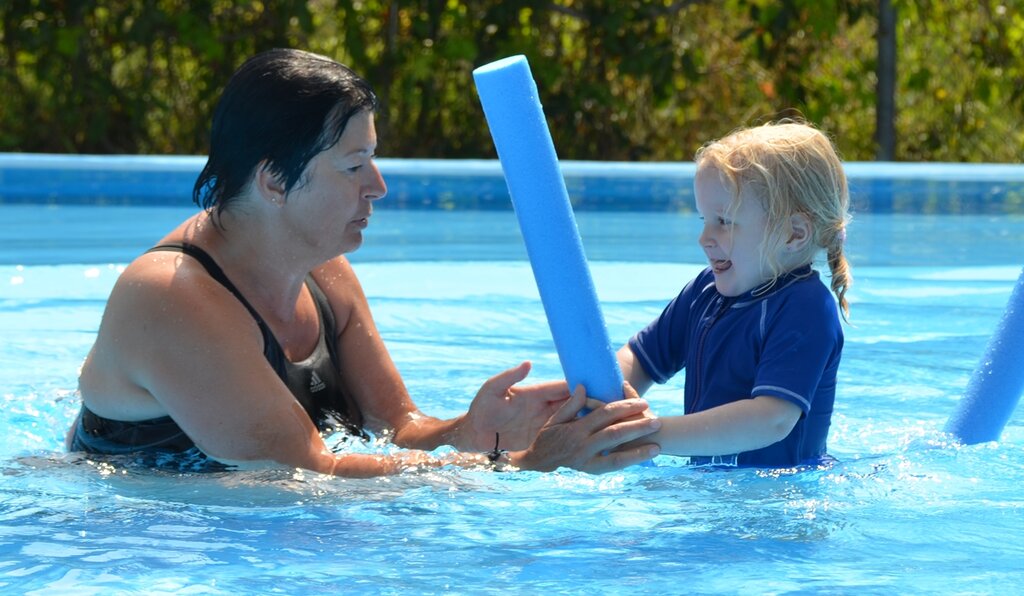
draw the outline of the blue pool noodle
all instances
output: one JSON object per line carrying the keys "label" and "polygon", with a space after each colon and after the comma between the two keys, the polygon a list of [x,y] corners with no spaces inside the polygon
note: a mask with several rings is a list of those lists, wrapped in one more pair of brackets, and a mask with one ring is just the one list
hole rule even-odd
{"label": "blue pool noodle", "polygon": [[1021,274],[1012,292],[1003,317],[991,338],[981,362],[974,372],[956,409],[947,422],[945,430],[967,445],[998,440],[1004,427],[1009,420],[1024,390],[1024,269]]}
{"label": "blue pool noodle", "polygon": [[562,368],[571,389],[584,384],[589,396],[607,402],[622,398],[622,375],[609,339],[553,143],[539,99],[538,91],[525,56],[517,55],[487,64],[474,70],[473,75],[508,187]]}

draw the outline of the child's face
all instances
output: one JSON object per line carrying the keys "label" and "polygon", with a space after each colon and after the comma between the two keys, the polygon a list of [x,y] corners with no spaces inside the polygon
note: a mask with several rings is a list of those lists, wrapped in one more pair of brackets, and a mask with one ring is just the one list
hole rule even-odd
{"label": "child's face", "polygon": [[722,181],[717,168],[706,166],[698,170],[695,181],[696,206],[704,224],[699,240],[714,273],[716,289],[724,296],[738,296],[759,286],[772,278],[772,273],[761,257],[762,247],[766,235],[767,215],[759,200],[744,192],[738,209],[734,207],[732,192]]}

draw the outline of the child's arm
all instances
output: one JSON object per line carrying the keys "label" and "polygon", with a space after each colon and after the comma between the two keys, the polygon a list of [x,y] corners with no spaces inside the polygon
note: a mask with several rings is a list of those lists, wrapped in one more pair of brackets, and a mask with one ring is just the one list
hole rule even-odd
{"label": "child's arm", "polygon": [[[794,403],[770,396],[761,396],[751,399],[744,399],[704,411],[684,416],[658,416],[662,423],[661,430],[644,438],[644,442],[660,444],[662,454],[684,456],[704,456],[727,455],[763,448],[784,439],[790,433],[802,414],[801,409]],[[638,361],[628,343],[617,352],[617,358],[625,380],[642,396],[654,382]]]}
{"label": "child's arm", "polygon": [[646,372],[637,360],[628,343],[621,347],[617,354],[617,359],[624,378],[636,391],[642,397],[653,383],[652,379]]}
{"label": "child's arm", "polygon": [[782,440],[790,433],[802,414],[801,409],[795,404],[772,396],[761,396],[754,398],[741,400],[689,415],[660,417],[662,424],[661,430],[643,439],[648,442],[660,445],[662,454],[685,456],[710,456],[734,454],[763,448]]}

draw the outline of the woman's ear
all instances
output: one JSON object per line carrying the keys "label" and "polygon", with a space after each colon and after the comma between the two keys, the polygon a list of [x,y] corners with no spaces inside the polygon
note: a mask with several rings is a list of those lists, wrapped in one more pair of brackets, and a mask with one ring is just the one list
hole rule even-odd
{"label": "woman's ear", "polygon": [[254,183],[256,190],[263,199],[279,207],[284,205],[286,193],[283,182],[270,169],[268,163],[264,160],[257,164]]}
{"label": "woman's ear", "polygon": [[803,251],[812,239],[812,225],[809,218],[804,213],[797,213],[790,216],[790,236],[785,245],[787,251],[794,252],[799,252]]}

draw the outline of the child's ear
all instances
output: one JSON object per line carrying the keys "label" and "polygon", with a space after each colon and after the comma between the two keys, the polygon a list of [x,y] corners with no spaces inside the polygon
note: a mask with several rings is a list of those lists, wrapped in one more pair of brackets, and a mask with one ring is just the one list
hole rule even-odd
{"label": "child's ear", "polygon": [[791,234],[785,245],[787,250],[791,252],[800,252],[805,249],[807,245],[812,239],[812,225],[809,218],[804,213],[797,213],[790,216],[790,230]]}
{"label": "child's ear", "polygon": [[265,160],[259,163],[256,169],[255,178],[255,187],[262,198],[267,201],[278,207],[283,206],[286,192],[283,184],[277,175],[270,170]]}

